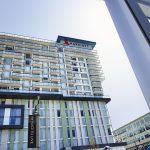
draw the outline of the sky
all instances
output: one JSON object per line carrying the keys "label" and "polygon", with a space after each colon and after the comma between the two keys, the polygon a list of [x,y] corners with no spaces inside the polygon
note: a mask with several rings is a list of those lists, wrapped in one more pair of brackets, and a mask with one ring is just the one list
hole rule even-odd
{"label": "sky", "polygon": [[102,66],[105,77],[105,81],[103,83],[103,87],[105,95],[109,95],[111,98],[111,102],[108,103],[108,108],[112,124],[114,130],[120,127],[142,115],[146,114],[149,110],[134,74],[120,40],[112,20],[106,6],[104,1],[98,0],[21,0],[12,0],[14,1],[6,0],[0,0],[0,32],[3,32],[34,37],[56,41],[58,35],[93,41],[97,43],[95,49],[97,49]]}

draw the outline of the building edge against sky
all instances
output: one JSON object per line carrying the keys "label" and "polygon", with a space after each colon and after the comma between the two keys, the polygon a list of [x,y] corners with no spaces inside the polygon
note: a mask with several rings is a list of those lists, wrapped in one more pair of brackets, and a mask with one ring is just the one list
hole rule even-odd
{"label": "building edge against sky", "polygon": [[40,120],[40,150],[52,149],[58,150],[65,147],[74,147],[86,148],[82,146],[98,144],[101,148],[112,143],[111,146],[122,146],[114,143],[111,124],[106,104],[110,101],[110,98],[104,96],[101,83],[104,79],[100,64],[96,50],[93,49],[96,43],[94,42],[71,38],[68,37],[58,36],[57,42],[38,39],[2,33],[0,35],[0,114],[0,148],[4,150],[7,149],[27,149],[28,121],[28,115],[32,114],[35,106],[38,102],[37,99],[39,96],[40,102],[39,106]]}
{"label": "building edge against sky", "polygon": [[150,145],[150,113],[148,113],[136,119],[121,127],[115,130],[114,133],[115,138],[116,142],[127,142],[126,150],[127,149],[128,149],[132,150],[138,147],[139,148],[144,146],[144,149],[147,149]]}
{"label": "building edge against sky", "polygon": [[150,23],[149,19],[150,17],[146,10],[150,9],[150,5],[149,1],[145,0],[121,0],[123,1],[117,0],[114,1],[110,0],[104,0],[111,16],[117,31],[119,35],[127,55],[135,74],[144,96],[149,108],[150,108],[150,91],[149,93],[150,85],[150,68],[149,70],[150,62],[150,48],[149,44],[150,39],[149,34],[150,36]]}

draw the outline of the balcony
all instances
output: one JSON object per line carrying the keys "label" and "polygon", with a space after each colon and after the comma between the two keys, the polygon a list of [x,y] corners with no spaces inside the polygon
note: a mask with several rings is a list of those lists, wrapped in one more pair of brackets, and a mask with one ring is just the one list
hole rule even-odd
{"label": "balcony", "polygon": [[96,94],[101,94],[102,96],[103,92],[103,89],[101,88],[93,88],[93,93]]}
{"label": "balcony", "polygon": [[73,80],[68,80],[68,83],[75,83],[75,81]]}
{"label": "balcony", "polygon": [[35,55],[37,56],[34,55],[33,58],[33,60],[43,61],[50,62],[58,62],[58,58],[49,57],[45,56],[39,56]]}
{"label": "balcony", "polygon": [[102,66],[101,65],[89,64],[87,65],[88,69],[101,70]]}
{"label": "balcony", "polygon": [[59,69],[60,65],[55,63],[51,63],[50,66],[53,70],[53,67],[55,69]]}
{"label": "balcony", "polygon": [[60,85],[59,83],[51,83],[37,82],[31,82],[33,83],[33,87],[40,87],[45,88],[58,87],[59,89]]}
{"label": "balcony", "polygon": [[36,61],[32,61],[32,65],[35,67],[42,67],[42,62]]}
{"label": "balcony", "polygon": [[69,87],[69,90],[73,91],[71,90],[76,90],[76,88],[74,87]]}
{"label": "balcony", "polygon": [[104,81],[105,77],[104,79],[104,76],[100,76],[92,75],[94,76],[90,75],[91,82],[92,81],[102,81],[100,82]]}
{"label": "balcony", "polygon": [[58,75],[56,76],[60,75],[60,70],[51,70],[51,75]]}
{"label": "balcony", "polygon": [[42,71],[42,69],[40,68],[32,68],[33,75],[35,73],[40,74]]}
{"label": "balcony", "polygon": [[34,79],[32,80],[36,79],[34,80],[39,79],[42,77],[39,75],[28,74],[16,73],[12,73],[12,77],[17,78],[21,78],[30,79]]}
{"label": "balcony", "polygon": [[51,80],[54,81],[60,81],[61,78],[57,76],[51,76]]}
{"label": "balcony", "polygon": [[60,94],[60,96],[62,96],[62,92],[60,91],[56,92],[52,91],[49,92],[45,91],[35,91],[21,90],[16,90],[4,89],[0,89],[0,93],[1,92],[4,94],[2,95],[6,95],[10,97],[11,99],[13,95],[14,99],[15,97],[19,97],[19,96],[24,99],[25,98],[29,97],[30,99],[30,97],[35,98],[37,98],[38,95],[41,95],[41,98],[43,95],[44,99],[50,99],[51,94]]}
{"label": "balcony", "polygon": [[92,87],[102,87],[101,82],[92,82],[91,86],[92,84]]}
{"label": "balcony", "polygon": [[22,81],[8,80],[0,80],[0,85],[3,86],[7,86],[5,85],[10,86],[21,86],[22,82]]}
{"label": "balcony", "polygon": [[22,66],[13,66],[12,70],[13,68],[13,71],[20,72],[24,69],[23,68]]}
{"label": "balcony", "polygon": [[24,62],[24,60],[20,59],[13,59],[13,63],[17,65],[22,65]]}
{"label": "balcony", "polygon": [[89,75],[102,75],[104,73],[102,71],[98,71],[96,70],[90,71],[89,69]]}
{"label": "balcony", "polygon": [[0,56],[7,57],[21,58],[23,58],[24,54],[20,53],[17,53],[13,51],[14,52],[1,51],[0,52]]}

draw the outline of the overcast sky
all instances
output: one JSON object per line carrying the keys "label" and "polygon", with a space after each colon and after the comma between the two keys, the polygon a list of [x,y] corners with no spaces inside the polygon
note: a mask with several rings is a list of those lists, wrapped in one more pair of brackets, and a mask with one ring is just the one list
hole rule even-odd
{"label": "overcast sky", "polygon": [[105,81],[103,82],[103,86],[105,94],[111,96],[111,101],[108,105],[109,112],[111,117],[113,128],[115,129],[142,115],[143,115],[149,111],[134,74],[121,43],[110,16],[108,11],[103,1],[95,0],[23,0],[0,0],[0,32],[4,32],[40,38],[52,40],[56,40],[58,35],[61,35],[76,38],[87,40],[95,41],[97,44],[96,49],[98,50],[105,77]]}

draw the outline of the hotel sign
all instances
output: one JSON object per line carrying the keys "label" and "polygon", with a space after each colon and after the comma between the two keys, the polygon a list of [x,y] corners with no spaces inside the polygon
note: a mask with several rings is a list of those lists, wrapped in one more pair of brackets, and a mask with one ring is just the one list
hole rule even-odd
{"label": "hotel sign", "polygon": [[80,39],[72,38],[70,37],[58,36],[57,41],[57,43],[65,46],[74,47],[78,47],[83,48],[89,50],[94,48],[96,44],[96,42],[89,41]]}
{"label": "hotel sign", "polygon": [[39,137],[38,138],[39,135],[39,129],[37,125],[39,124],[38,121],[37,117],[40,117],[36,115],[29,115],[28,126],[28,148],[35,148],[39,147],[39,143],[38,145],[39,141],[38,143]]}
{"label": "hotel sign", "polygon": [[70,46],[85,47],[83,48],[90,46],[87,44],[79,43],[68,41],[70,40],[64,39],[65,40],[60,43],[62,43],[67,46],[67,45]]}

